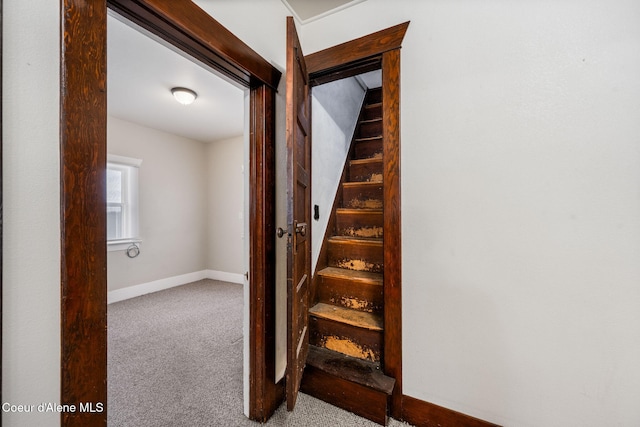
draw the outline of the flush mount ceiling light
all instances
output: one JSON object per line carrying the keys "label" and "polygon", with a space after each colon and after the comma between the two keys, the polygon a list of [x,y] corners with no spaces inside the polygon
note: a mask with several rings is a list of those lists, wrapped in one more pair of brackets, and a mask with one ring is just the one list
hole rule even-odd
{"label": "flush mount ceiling light", "polygon": [[197,97],[197,93],[192,90],[186,88],[180,87],[176,87],[171,89],[172,94],[178,102],[184,105],[188,105],[194,102]]}

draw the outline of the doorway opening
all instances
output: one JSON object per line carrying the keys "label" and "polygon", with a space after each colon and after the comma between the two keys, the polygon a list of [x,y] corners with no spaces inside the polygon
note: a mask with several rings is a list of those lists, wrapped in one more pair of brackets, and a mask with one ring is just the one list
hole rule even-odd
{"label": "doorway opening", "polygon": [[[162,0],[137,1],[111,0],[88,3],[82,0],[67,0],[62,4],[61,98],[61,402],[106,402],[107,387],[106,356],[106,214],[104,194],[106,171],[106,45],[107,7],[166,41],[175,47],[248,89],[248,150],[249,166],[246,173],[249,181],[248,243],[250,258],[248,269],[248,303],[244,315],[244,324],[253,326],[248,335],[248,379],[245,383],[248,405],[244,412],[252,419],[264,420],[272,413],[280,394],[273,378],[274,366],[273,352],[274,316],[271,303],[274,286],[274,175],[274,121],[275,93],[281,73],[191,1],[176,7],[174,2]],[[66,413],[61,415],[62,425],[106,425],[106,411]]]}
{"label": "doorway opening", "polygon": [[[245,244],[248,183],[243,172],[247,164],[244,130],[246,90],[179,54],[124,18],[112,13],[108,15],[107,194],[108,385],[109,425],[115,425],[190,418],[197,424],[197,414],[215,411],[210,399],[220,393],[219,405],[236,405],[235,412],[243,407],[243,287],[249,249]],[[197,97],[191,105],[182,105],[174,99],[171,88],[186,87],[194,90]],[[190,404],[172,406],[165,403],[185,398]],[[220,382],[225,384],[226,392],[222,396]],[[120,303],[141,295],[145,297]]]}
{"label": "doorway opening", "polygon": [[[296,123],[296,113],[310,91],[310,87],[381,69],[381,88],[367,92],[353,141],[354,155],[344,166],[342,183],[336,195],[332,216],[334,235],[324,238],[327,256],[320,255],[316,269],[324,268],[315,276],[311,287],[291,286],[297,282],[288,278],[288,344],[287,401],[289,410],[293,410],[300,381],[303,390],[331,403],[384,424],[388,414],[400,419],[402,403],[400,172],[400,47],[409,22],[305,56],[303,60],[291,18],[288,22],[287,87],[287,131],[288,140],[307,133],[298,131],[289,123]],[[378,389],[365,400],[360,397],[371,390],[370,383],[380,381],[361,374],[365,370],[374,374],[382,370],[389,385]],[[360,284],[366,280],[368,286],[354,299],[351,282],[354,278]],[[305,78],[291,79],[290,75],[298,63]],[[352,369],[354,357],[374,364]],[[336,207],[351,208],[340,212],[348,221],[340,223]],[[352,236],[354,230],[368,234],[375,230],[376,236]],[[345,369],[337,368],[336,362],[343,359]],[[372,179],[366,185],[359,182],[361,178]],[[304,297],[299,297],[300,290],[309,289]],[[367,202],[375,202],[377,206],[367,206]],[[294,257],[300,251],[290,251]],[[323,296],[322,285],[328,291]]]}

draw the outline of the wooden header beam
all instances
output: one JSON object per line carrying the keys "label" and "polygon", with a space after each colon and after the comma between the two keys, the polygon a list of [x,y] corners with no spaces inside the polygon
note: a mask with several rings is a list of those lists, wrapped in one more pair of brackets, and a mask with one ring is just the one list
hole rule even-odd
{"label": "wooden header beam", "polygon": [[311,80],[318,80],[324,83],[332,80],[322,79],[329,74],[338,75],[340,70],[347,68],[353,68],[354,63],[366,63],[368,59],[378,56],[388,51],[400,48],[404,37],[410,22],[406,22],[351,41],[340,44],[306,56],[305,57],[308,72]]}

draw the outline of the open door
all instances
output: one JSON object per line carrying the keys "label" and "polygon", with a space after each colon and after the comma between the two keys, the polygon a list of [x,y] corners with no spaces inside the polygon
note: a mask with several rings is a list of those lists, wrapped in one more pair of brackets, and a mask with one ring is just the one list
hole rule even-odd
{"label": "open door", "polygon": [[309,335],[308,324],[309,295],[311,272],[311,238],[310,234],[311,208],[311,115],[310,91],[307,70],[292,16],[287,21],[286,107],[287,178],[287,220],[289,230],[287,248],[287,355],[286,388],[287,408],[290,412],[294,408],[308,352]]}

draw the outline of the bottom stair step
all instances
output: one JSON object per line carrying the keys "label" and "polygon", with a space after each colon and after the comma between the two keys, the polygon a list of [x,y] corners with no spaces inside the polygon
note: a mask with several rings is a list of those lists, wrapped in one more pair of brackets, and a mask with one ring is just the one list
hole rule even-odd
{"label": "bottom stair step", "polygon": [[314,346],[310,346],[307,361],[307,365],[314,366],[327,372],[333,375],[342,377],[350,381],[355,382],[391,396],[396,380],[381,373],[379,364],[355,358],[333,351]]}
{"label": "bottom stair step", "polygon": [[314,346],[310,346],[300,391],[383,425],[387,424],[389,398],[395,385],[395,379],[387,376],[381,372],[378,364],[350,357],[340,353]]}

